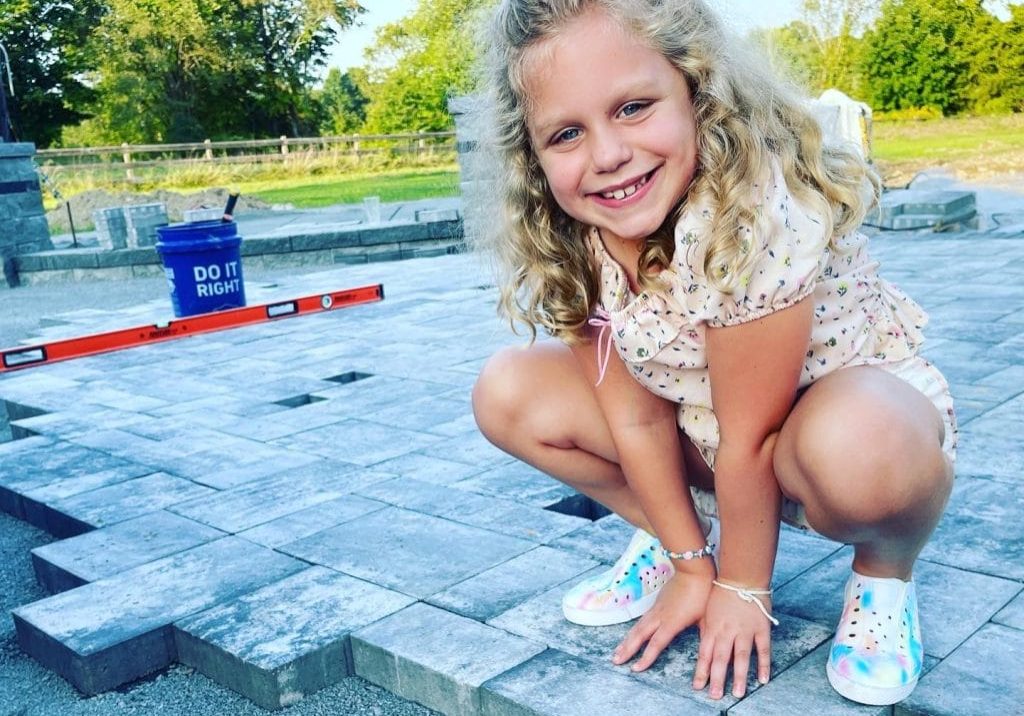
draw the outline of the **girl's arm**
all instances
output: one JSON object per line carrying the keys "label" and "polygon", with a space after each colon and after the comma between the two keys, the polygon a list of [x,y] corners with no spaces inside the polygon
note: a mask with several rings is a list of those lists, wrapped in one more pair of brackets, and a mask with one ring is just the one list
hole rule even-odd
{"label": "girl's arm", "polygon": [[[644,514],[662,545],[673,551],[695,550],[705,545],[705,537],[690,495],[676,419],[676,404],[653,394],[632,377],[619,356],[612,353],[602,382],[595,387],[596,396],[610,430],[620,465],[630,488],[637,496]],[[594,347],[592,343],[585,346],[573,346],[573,351],[587,380],[593,385],[598,381]]]}
{"label": "girl's arm", "polygon": [[[654,395],[633,378],[619,356],[610,356],[603,381],[595,389],[598,401],[610,429],[619,462],[629,487],[636,495],[645,517],[664,547],[677,552],[700,549],[707,542],[690,495],[676,419],[676,404]],[[662,589],[653,608],[640,619],[614,651],[613,663],[624,664],[646,643],[643,655],[631,668],[635,671],[645,670],[682,630],[697,623],[703,615],[716,568],[710,558],[673,561],[677,572]],[[597,379],[595,352],[591,345],[573,348],[585,376],[594,384]]]}
{"label": "girl's arm", "polygon": [[[777,545],[781,495],[772,464],[776,437],[793,406],[810,338],[813,315],[813,302],[805,298],[796,304],[753,321],[725,328],[708,328],[706,342],[714,412],[719,423],[720,441],[715,464],[715,489],[721,524],[721,549],[718,582],[751,590],[769,589]],[[770,623],[755,606],[740,599],[736,593],[717,587],[712,592],[704,624],[694,686],[701,689],[710,677],[710,696],[722,695],[727,665],[734,664],[733,694],[741,697],[745,690],[750,653],[755,647],[758,655],[758,677],[762,682],[768,679],[770,658]],[[759,597],[770,609],[770,599]]]}

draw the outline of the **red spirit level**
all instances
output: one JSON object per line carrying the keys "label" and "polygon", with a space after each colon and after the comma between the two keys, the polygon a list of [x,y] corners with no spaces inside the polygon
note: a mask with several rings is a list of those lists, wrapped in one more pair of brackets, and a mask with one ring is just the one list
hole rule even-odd
{"label": "red spirit level", "polygon": [[229,309],[217,312],[202,314],[165,322],[55,341],[48,343],[0,351],[0,373],[91,355],[144,345],[209,332],[378,301],[384,298],[383,284],[376,284],[345,290],[302,297],[280,302]]}

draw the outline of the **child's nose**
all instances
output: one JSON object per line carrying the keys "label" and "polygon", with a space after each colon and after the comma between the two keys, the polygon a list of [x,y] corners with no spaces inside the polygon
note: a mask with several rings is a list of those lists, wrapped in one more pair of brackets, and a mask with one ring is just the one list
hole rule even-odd
{"label": "child's nose", "polygon": [[631,159],[632,151],[628,143],[622,134],[610,128],[592,132],[593,142],[592,156],[595,170],[603,173],[612,172],[625,164]]}

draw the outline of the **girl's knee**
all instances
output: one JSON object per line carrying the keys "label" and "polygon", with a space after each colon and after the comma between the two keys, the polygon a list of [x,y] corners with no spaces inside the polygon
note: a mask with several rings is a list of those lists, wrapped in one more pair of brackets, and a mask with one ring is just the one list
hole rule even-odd
{"label": "girl's knee", "polygon": [[474,385],[472,392],[472,406],[477,425],[483,434],[490,439],[504,426],[512,424],[520,411],[523,398],[521,387],[522,383],[516,379],[519,368],[516,352],[521,358],[522,350],[505,347],[493,355],[485,363]]}
{"label": "girl's knee", "polygon": [[806,421],[797,434],[782,435],[776,454],[776,470],[785,491],[787,480],[795,485],[792,496],[806,503],[815,511],[847,524],[880,523],[932,511],[944,504],[952,485],[952,470],[932,427],[925,421],[902,419],[896,415],[886,419],[862,407],[850,406],[841,418]]}

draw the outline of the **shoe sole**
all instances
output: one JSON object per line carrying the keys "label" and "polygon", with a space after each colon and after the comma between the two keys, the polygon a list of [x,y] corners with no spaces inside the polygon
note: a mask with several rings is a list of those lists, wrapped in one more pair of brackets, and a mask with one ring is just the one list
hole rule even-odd
{"label": "shoe sole", "polygon": [[655,603],[658,592],[654,592],[624,606],[614,609],[597,611],[576,608],[563,604],[562,608],[565,618],[572,623],[585,626],[607,626],[621,623],[635,619],[646,613]]}
{"label": "shoe sole", "polygon": [[826,662],[826,670],[828,679],[834,690],[844,697],[852,701],[868,705],[891,705],[903,700],[913,691],[917,684],[917,680],[905,685],[897,687],[872,687],[859,684],[837,673],[832,666],[831,662]]}

